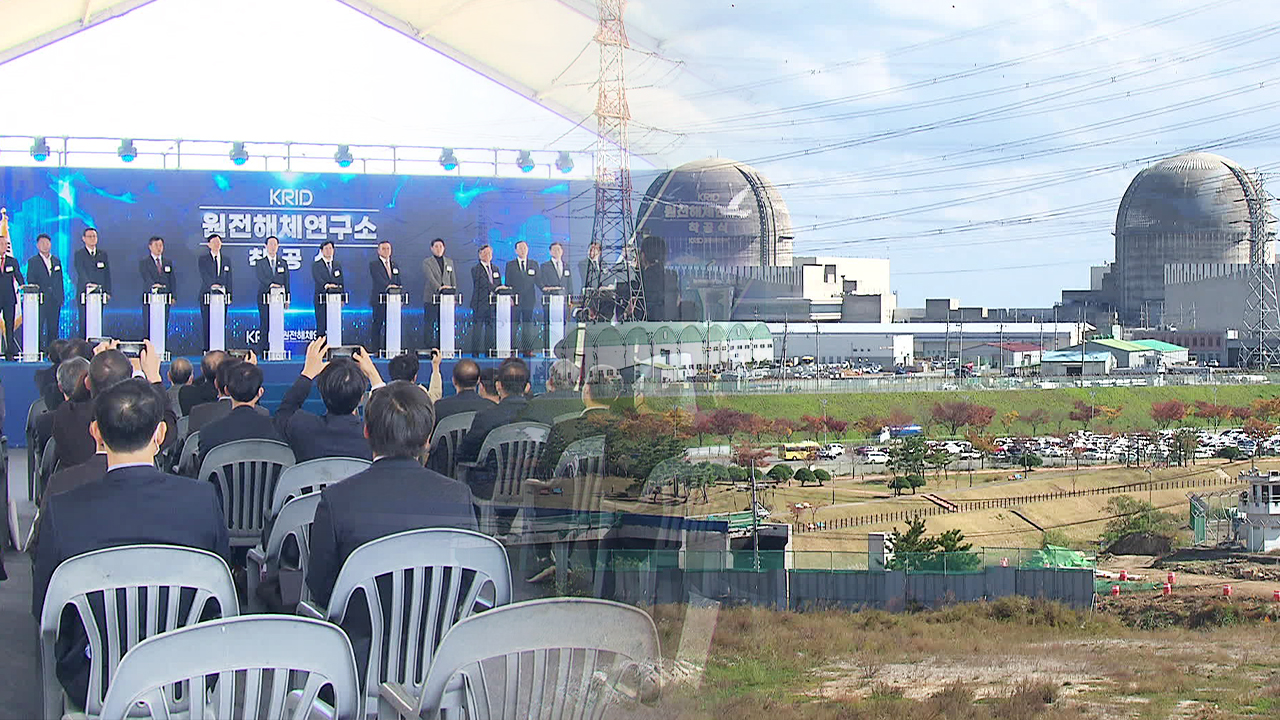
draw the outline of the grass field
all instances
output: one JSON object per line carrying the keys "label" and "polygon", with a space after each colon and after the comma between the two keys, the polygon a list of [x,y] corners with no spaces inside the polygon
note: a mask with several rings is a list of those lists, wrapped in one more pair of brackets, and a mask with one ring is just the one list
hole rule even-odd
{"label": "grass field", "polygon": [[[821,399],[828,399],[827,415],[852,422],[866,415],[884,417],[896,409],[905,411],[918,422],[926,420],[934,403],[964,399],[995,408],[995,420],[988,431],[1028,434],[1032,430],[1026,423],[1016,422],[1006,429],[999,421],[1010,411],[1022,413],[1034,408],[1046,409],[1054,421],[1037,429],[1042,433],[1076,430],[1081,424],[1065,419],[1075,401],[1122,409],[1112,427],[1118,430],[1156,427],[1150,416],[1151,403],[1178,399],[1190,405],[1200,401],[1244,407],[1255,399],[1280,396],[1280,387],[1269,385],[1251,386],[1204,386],[1040,389],[1034,390],[991,390],[932,392],[880,392],[870,393],[757,395],[735,394],[704,394],[697,397],[698,408],[704,410],[725,407],[759,414],[767,418],[785,417],[795,419],[805,414],[822,415]],[[1105,424],[1095,421],[1094,429],[1105,429]]]}

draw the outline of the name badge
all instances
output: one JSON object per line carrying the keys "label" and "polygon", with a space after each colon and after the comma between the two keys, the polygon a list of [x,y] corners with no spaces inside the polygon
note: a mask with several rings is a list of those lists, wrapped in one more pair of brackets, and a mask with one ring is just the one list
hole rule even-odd
{"label": "name badge", "polygon": [[341,271],[339,270],[334,270],[333,274],[335,278],[336,277],[340,277],[341,275]]}
{"label": "name badge", "polygon": [[392,270],[392,274],[394,275],[398,275],[399,273],[399,269],[393,266]]}
{"label": "name badge", "polygon": [[52,272],[58,272],[62,269],[60,265],[59,266],[55,266],[52,268]]}
{"label": "name badge", "polygon": [[447,265],[445,267],[445,272],[452,272],[453,270],[453,268],[451,266]]}
{"label": "name badge", "polygon": [[565,277],[569,277],[570,273],[571,272],[567,269],[563,271],[563,276]]}
{"label": "name badge", "polygon": [[493,275],[494,280],[499,279],[500,275],[498,272],[494,272]]}
{"label": "name badge", "polygon": [[230,272],[231,269],[230,266],[226,266],[223,268],[223,272]]}
{"label": "name badge", "polygon": [[532,277],[535,273],[535,271],[531,268],[527,270],[527,274]]}
{"label": "name badge", "polygon": [[164,272],[167,273],[171,273],[172,271],[172,267],[170,266],[165,266],[164,268]]}
{"label": "name badge", "polygon": [[98,261],[96,265],[98,267],[97,268],[101,269],[105,268],[105,262],[101,261]]}

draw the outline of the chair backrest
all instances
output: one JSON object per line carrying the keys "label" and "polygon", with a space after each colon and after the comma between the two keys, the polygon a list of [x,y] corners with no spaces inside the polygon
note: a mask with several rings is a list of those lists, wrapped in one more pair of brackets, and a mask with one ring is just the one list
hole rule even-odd
{"label": "chair backrest", "polygon": [[295,498],[310,493],[318,492],[328,485],[350,477],[368,468],[371,462],[361,458],[339,457],[328,457],[309,460],[285,468],[279,477],[272,500],[269,517],[275,518],[286,503]]}
{"label": "chair backrest", "polygon": [[135,718],[144,707],[152,718],[170,718],[170,708],[189,705],[181,715],[192,720],[275,720],[279,719],[304,720],[325,703],[318,695],[325,686],[332,688],[333,706],[318,714],[340,720],[357,720],[361,710],[357,668],[350,642],[341,628],[311,619],[282,616],[254,615],[211,621],[144,640],[125,655],[108,692],[101,720]]}
{"label": "chair backrest", "polygon": [[321,498],[320,492],[313,492],[292,499],[285,504],[275,518],[265,549],[268,566],[278,567],[279,559],[284,543],[292,535],[296,540],[299,552],[299,568],[306,570],[309,560],[309,531],[314,519],[315,512]]}
{"label": "chair backrest", "polygon": [[486,437],[478,454],[478,460],[482,463],[487,463],[491,453],[496,461],[496,475],[492,500],[496,504],[518,501],[521,496],[521,483],[532,475],[550,431],[549,425],[533,422],[518,422],[492,429]]}
{"label": "chair backrest", "polygon": [[230,541],[233,546],[254,546],[261,540],[265,517],[272,501],[278,480],[284,469],[295,464],[294,454],[288,445],[274,440],[246,439],[218,445],[208,452],[200,467],[198,478],[215,484],[220,490]]}
{"label": "chair backrest", "polygon": [[88,655],[92,659],[85,712],[98,714],[106,687],[113,682],[117,665],[128,650],[148,637],[199,622],[202,617],[236,616],[240,610],[230,571],[223,559],[212,553],[193,548],[159,545],[139,545],[110,548],[87,553],[65,560],[52,573],[41,614],[40,630],[45,717],[62,717],[62,690],[55,676],[55,647],[63,608],[70,604],[77,610],[88,637]]}
{"label": "chair backrest", "polygon": [[574,441],[565,448],[558,461],[552,478],[572,478],[571,507],[577,511],[594,512],[601,508],[601,482],[604,474],[605,436],[599,435]]}
{"label": "chair backrest", "polygon": [[482,720],[509,717],[550,717],[599,718],[630,682],[631,693],[645,700],[656,699],[658,688],[651,671],[660,659],[658,636],[653,622],[643,610],[616,602],[591,599],[559,598],[517,603],[482,613],[462,621],[451,629],[438,649],[421,694],[421,717],[436,717],[449,689],[448,708],[460,701],[466,705],[467,717]]}
{"label": "chair backrest", "polygon": [[58,453],[56,439],[50,436],[40,457],[40,464],[36,486],[36,497],[37,501],[42,498],[44,489],[47,485],[49,479],[58,467]]}
{"label": "chair backrest", "polygon": [[185,437],[178,461],[177,471],[182,474],[194,477],[198,470],[195,466],[199,455],[199,430],[196,430]]}
{"label": "chair backrest", "polygon": [[456,471],[457,451],[474,420],[476,412],[469,411],[450,415],[438,421],[434,429],[428,446],[433,466],[448,477],[453,477]]}
{"label": "chair backrest", "polygon": [[176,432],[177,436],[180,441],[185,440],[189,432],[190,418],[186,414],[177,418],[176,425]]}
{"label": "chair backrest", "polygon": [[47,410],[47,404],[44,398],[40,397],[31,404],[28,411],[25,428],[25,431],[28,437],[32,436],[35,429],[34,424],[37,417]]}
{"label": "chair backrest", "polygon": [[564,422],[582,417],[582,411],[575,411],[571,412],[556,415],[553,420],[553,426]]}
{"label": "chair backrest", "polygon": [[390,679],[416,691],[420,689],[435,649],[451,626],[474,613],[511,602],[511,577],[506,551],[495,538],[468,530],[433,528],[403,532],[377,539],[360,546],[347,558],[336,579],[327,614],[329,620],[340,624],[356,591],[363,591],[370,612],[372,635],[365,685],[367,702],[376,702],[381,683]]}

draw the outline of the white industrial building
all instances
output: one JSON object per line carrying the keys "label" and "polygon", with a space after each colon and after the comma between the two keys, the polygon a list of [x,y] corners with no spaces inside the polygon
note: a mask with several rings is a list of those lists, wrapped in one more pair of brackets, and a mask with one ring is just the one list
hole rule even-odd
{"label": "white industrial building", "polygon": [[[916,359],[958,357],[964,360],[962,348],[977,344],[1011,342],[1032,343],[1045,348],[1066,347],[1079,342],[1081,327],[1074,323],[944,323],[914,322],[910,323],[772,322],[766,325],[774,340],[774,348],[778,357],[782,357],[784,344],[786,357],[814,356],[821,362],[835,362],[865,357],[881,364],[914,364]],[[909,362],[901,362],[908,355],[904,349],[907,337],[911,345]]]}
{"label": "white industrial building", "polygon": [[1269,552],[1280,549],[1280,472],[1254,470],[1239,473],[1239,480],[1249,483],[1249,490],[1240,493],[1238,509],[1239,513],[1239,534],[1249,552]]}

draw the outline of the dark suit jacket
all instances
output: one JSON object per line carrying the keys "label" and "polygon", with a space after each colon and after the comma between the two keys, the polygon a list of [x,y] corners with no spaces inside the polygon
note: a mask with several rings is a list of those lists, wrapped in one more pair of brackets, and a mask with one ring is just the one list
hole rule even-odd
{"label": "dark suit jacket", "polygon": [[400,268],[394,259],[390,260],[391,271],[389,275],[380,257],[375,257],[369,264],[369,268],[371,280],[370,293],[370,307],[376,307],[379,303],[379,296],[384,294],[389,286],[403,286],[403,280],[400,273]]}
{"label": "dark suit jacket", "polygon": [[281,400],[274,417],[276,429],[293,450],[298,462],[325,457],[354,457],[372,460],[372,455],[368,443],[363,434],[363,422],[354,414],[340,416],[328,414],[321,416],[300,409],[310,394],[313,384],[311,379],[300,375]]}
{"label": "dark suit jacket", "polygon": [[590,259],[584,259],[579,262],[579,273],[583,290],[595,288],[597,284],[606,284],[605,278],[608,274],[605,269],[604,263],[600,261],[593,265]]}
{"label": "dark suit jacket", "polygon": [[311,531],[310,562],[306,572],[306,582],[316,600],[323,605],[327,605],[340,568],[350,554],[360,545],[375,539],[407,530],[435,527],[477,528],[471,492],[465,485],[424,468],[415,460],[407,458],[384,458],[374,462],[367,470],[323,489]]}
{"label": "dark suit jacket", "polygon": [[325,284],[336,284],[339,288],[336,292],[343,292],[345,277],[340,263],[335,260],[331,262],[332,269],[321,259],[316,259],[312,265],[312,274],[314,286],[314,295],[316,300],[326,293]]}
{"label": "dark suit jacket", "polygon": [[585,410],[577,417],[553,425],[534,473],[537,478],[550,479],[563,452],[572,442],[589,437],[605,434],[605,428],[610,420],[617,420],[606,408],[596,407]]}
{"label": "dark suit jacket", "polygon": [[494,407],[494,403],[480,396],[473,388],[443,398],[435,403],[436,423],[448,416],[464,412],[479,411]]}
{"label": "dark suit jacket", "polygon": [[[32,613],[39,618],[52,573],[63,560],[102,548],[154,543],[189,547],[211,551],[230,561],[229,543],[223,513],[212,485],[162,473],[151,466],[134,466],[111,471],[99,482],[93,482],[50,498],[41,519],[41,539],[33,566]],[[56,648],[58,678],[77,703],[84,703],[89,669],[85,654],[87,640],[75,609],[62,612],[62,629]]]}
{"label": "dark suit jacket", "polygon": [[143,282],[144,293],[150,291],[151,287],[158,284],[166,287],[171,294],[177,294],[173,262],[166,256],[161,256],[162,270],[158,270],[149,252],[139,263],[139,269]]}
{"label": "dark suit jacket", "polygon": [[458,460],[463,461],[476,461],[485,437],[490,431],[498,427],[516,422],[528,403],[527,399],[520,395],[512,395],[503,399],[498,403],[478,412],[473,421],[471,428],[463,439],[458,451]]}
{"label": "dark suit jacket", "polygon": [[229,398],[216,398],[212,401],[198,404],[193,406],[188,414],[188,434],[195,432],[229,414],[231,410],[232,402]]}
{"label": "dark suit jacket", "polygon": [[179,403],[182,415],[189,415],[194,407],[201,404],[216,401],[218,397],[217,391],[213,384],[212,379],[206,379],[202,378],[196,382],[180,389],[178,395]]}
{"label": "dark suit jacket", "polygon": [[9,307],[17,306],[17,294],[15,284],[20,285],[24,284],[23,275],[18,261],[12,256],[5,255],[0,261],[0,306]]}
{"label": "dark suit jacket", "polygon": [[210,450],[217,446],[238,440],[249,439],[282,440],[269,415],[256,406],[240,406],[233,409],[223,417],[208,424],[201,428],[198,444],[198,458],[197,467],[201,464]]}
{"label": "dark suit jacket", "polygon": [[273,273],[268,257],[264,256],[255,264],[255,270],[258,283],[258,302],[262,303],[262,296],[266,294],[272,284],[278,284],[284,287],[286,293],[291,293],[290,286],[290,275],[287,262],[283,256],[278,253],[276,257],[276,269]]}
{"label": "dark suit jacket", "polygon": [[220,268],[213,260],[213,253],[204,251],[199,257],[197,263],[201,281],[200,297],[196,299],[199,304],[204,304],[204,295],[208,294],[212,285],[222,285],[228,293],[232,291],[233,283],[232,265],[225,254],[220,254]]}
{"label": "dark suit jacket", "polygon": [[83,293],[88,283],[95,283],[101,286],[104,292],[111,295],[111,267],[106,252],[100,247],[96,249],[95,255],[91,257],[87,249],[82,246],[74,253],[74,265],[76,273],[76,282],[77,296]]}
{"label": "dark suit jacket", "polygon": [[107,457],[105,453],[97,453],[87,461],[78,465],[60,470],[52,475],[44,491],[40,506],[40,514],[37,515],[35,525],[26,551],[34,558],[37,552],[40,534],[41,515],[47,510],[51,496],[64,493],[90,483],[100,481],[107,474]]}
{"label": "dark suit jacket", "polygon": [[520,421],[529,421],[553,425],[557,416],[573,412],[581,412],[585,407],[579,391],[571,390],[559,390],[542,394],[530,399],[526,407],[519,417]]}
{"label": "dark suit jacket", "polygon": [[[65,402],[60,405],[54,416],[52,437],[57,440],[57,458],[62,468],[68,468],[83,463],[92,457],[97,451],[97,444],[89,433],[89,425],[93,418],[93,400],[89,399],[82,402]],[[168,448],[177,441],[176,424],[177,417],[172,408],[168,408],[168,399],[163,387],[159,383],[152,385],[162,397],[166,409],[163,421],[167,425],[164,447]]]}
{"label": "dark suit jacket", "polygon": [[[47,411],[37,416],[34,423],[37,447],[42,453],[46,443],[52,436],[54,427],[54,423],[57,416],[56,411]],[[64,401],[59,407],[64,404],[70,404]]]}
{"label": "dark suit jacket", "polygon": [[537,299],[539,263],[527,257],[525,271],[521,272],[518,259],[514,259],[506,263],[505,274],[507,284],[515,290],[518,296],[518,309],[532,312],[537,306]]}
{"label": "dark suit jacket", "polygon": [[491,273],[486,273],[482,264],[478,262],[471,269],[473,289],[470,301],[470,307],[474,310],[486,310],[493,307],[490,300],[490,296],[495,288],[501,285],[501,272],[496,264],[490,264]]}
{"label": "dark suit jacket", "polygon": [[56,256],[50,255],[52,272],[47,270],[38,252],[28,260],[27,271],[28,282],[39,285],[46,305],[61,306],[64,301],[63,271],[61,260]]}
{"label": "dark suit jacket", "polygon": [[574,283],[569,264],[561,259],[561,272],[557,273],[554,264],[550,259],[540,264],[538,269],[537,284],[539,288],[557,286],[563,288],[566,294],[573,294]]}

